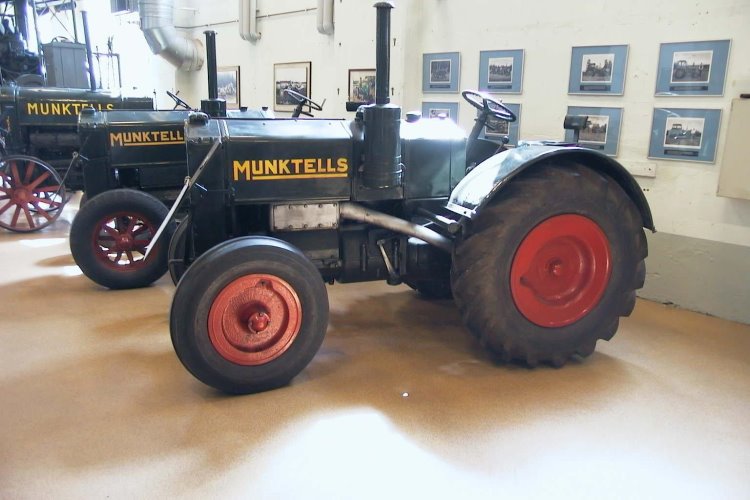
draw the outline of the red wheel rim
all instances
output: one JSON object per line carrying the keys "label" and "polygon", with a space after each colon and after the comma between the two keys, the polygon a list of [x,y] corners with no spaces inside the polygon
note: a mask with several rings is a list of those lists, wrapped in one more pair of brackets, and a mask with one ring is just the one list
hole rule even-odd
{"label": "red wheel rim", "polygon": [[62,187],[55,174],[33,159],[29,158],[6,159],[4,167],[0,173],[0,227],[20,232],[28,232],[40,229],[55,221],[65,201],[61,193]]}
{"label": "red wheel rim", "polygon": [[533,228],[521,243],[513,259],[510,276],[512,297],[517,308],[529,321],[543,327],[561,327],[574,323],[590,312],[600,301],[608,284],[611,271],[611,255],[608,239],[597,223],[586,217],[572,214],[553,216]]}
{"label": "red wheel rim", "polygon": [[220,291],[210,308],[208,320],[208,329],[210,341],[218,353],[224,358],[236,364],[248,366],[265,364],[279,357],[290,348],[299,331],[302,318],[302,311],[300,301],[294,289],[284,280],[275,276],[263,274],[252,274],[235,279]]}
{"label": "red wheel rim", "polygon": [[92,244],[95,257],[104,265],[118,271],[134,271],[145,266],[145,258],[146,248],[150,243],[156,231],[154,225],[144,217],[130,212],[120,212],[113,215],[109,215],[102,219],[95,225],[95,229],[92,235]]}

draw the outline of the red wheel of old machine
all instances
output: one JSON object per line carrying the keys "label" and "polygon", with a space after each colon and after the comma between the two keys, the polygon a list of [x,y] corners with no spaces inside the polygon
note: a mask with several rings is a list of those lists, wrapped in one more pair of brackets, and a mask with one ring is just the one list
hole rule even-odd
{"label": "red wheel of old machine", "polygon": [[300,300],[293,288],[284,280],[276,276],[264,274],[251,274],[237,278],[221,290],[212,303],[208,318],[208,330],[210,341],[218,353],[227,360],[240,365],[252,366],[265,364],[281,356],[292,344],[300,329],[302,318],[302,312]]}
{"label": "red wheel of old machine", "polygon": [[6,157],[0,161],[0,227],[17,232],[30,232],[42,229],[56,220],[59,216],[66,200],[62,180],[59,175],[52,167],[33,157],[17,155]]}
{"label": "red wheel of old machine", "polygon": [[97,260],[109,268],[119,271],[137,270],[145,265],[145,257],[146,249],[156,232],[157,226],[142,215],[132,212],[123,211],[113,214],[109,214],[98,222],[92,234],[92,241],[93,253]]}
{"label": "red wheel of old machine", "polygon": [[539,224],[528,233],[519,246],[514,256],[510,274],[512,298],[517,308],[526,319],[539,326],[554,328],[569,325],[586,316],[600,301],[609,281],[611,270],[611,254],[608,239],[597,223],[588,217],[572,214],[553,216]]}

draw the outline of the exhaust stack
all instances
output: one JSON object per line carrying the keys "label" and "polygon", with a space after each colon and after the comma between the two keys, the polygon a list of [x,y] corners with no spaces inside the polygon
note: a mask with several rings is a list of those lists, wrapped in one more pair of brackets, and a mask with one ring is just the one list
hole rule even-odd
{"label": "exhaust stack", "polygon": [[[361,181],[363,187],[372,190],[380,190],[385,198],[394,196],[393,189],[399,189],[402,185],[402,174],[400,128],[401,108],[390,104],[389,92],[390,40],[390,15],[394,5],[389,1],[382,1],[374,5],[377,11],[376,50],[376,104],[364,107],[364,126],[365,160],[363,167]],[[373,198],[379,198],[376,194]]]}
{"label": "exhaust stack", "polygon": [[208,30],[204,32],[206,39],[206,56],[208,83],[208,99],[201,100],[201,111],[213,117],[226,117],[226,100],[218,98],[218,84],[216,54],[216,31]]}

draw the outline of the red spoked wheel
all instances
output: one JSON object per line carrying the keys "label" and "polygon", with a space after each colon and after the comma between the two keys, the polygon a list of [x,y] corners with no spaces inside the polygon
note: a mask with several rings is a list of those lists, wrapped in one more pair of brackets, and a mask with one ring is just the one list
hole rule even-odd
{"label": "red spoked wheel", "polygon": [[167,271],[167,250],[171,236],[174,231],[174,222],[169,222],[161,236],[154,244],[149,257],[145,257],[147,246],[152,243],[159,226],[169,212],[164,204],[152,195],[141,191],[126,189],[116,189],[101,193],[79,208],[71,226],[69,239],[72,256],[85,275],[100,285],[114,289],[125,289],[149,286]]}
{"label": "red spoked wheel", "polygon": [[236,279],[225,287],[217,296],[210,309],[208,329],[210,340],[217,352],[226,359],[235,363],[248,366],[264,364],[282,355],[291,345],[299,331],[302,319],[302,311],[299,297],[291,286],[280,277],[264,274],[251,274]]}
{"label": "red spoked wheel", "polygon": [[533,228],[521,243],[513,259],[510,276],[512,297],[519,311],[531,322],[544,327],[560,327],[574,323],[591,311],[599,302],[606,288],[611,272],[611,253],[607,237],[598,225],[590,219],[580,215],[566,214],[550,218]]}
{"label": "red spoked wheel", "polygon": [[145,264],[145,256],[146,250],[157,230],[153,222],[136,212],[121,211],[117,213],[106,216],[95,225],[96,229],[92,233],[92,243],[93,253],[102,264],[114,270],[121,270],[125,268],[129,270],[136,270]]}
{"label": "red spoked wheel", "polygon": [[58,173],[49,165],[34,157],[19,155],[13,155],[0,159],[0,227],[17,232],[30,232],[40,230],[55,221],[59,216],[66,201],[63,183]]}

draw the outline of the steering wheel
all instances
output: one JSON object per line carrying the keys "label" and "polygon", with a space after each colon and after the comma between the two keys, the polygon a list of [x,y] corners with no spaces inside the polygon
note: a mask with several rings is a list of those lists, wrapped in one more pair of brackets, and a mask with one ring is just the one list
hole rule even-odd
{"label": "steering wheel", "polygon": [[517,119],[516,115],[506,106],[500,101],[486,94],[471,90],[464,90],[462,93],[463,98],[470,104],[484,114],[490,115],[498,119],[514,123]]}
{"label": "steering wheel", "polygon": [[310,99],[310,98],[300,93],[290,89],[286,89],[283,91],[299,103],[293,112],[292,117],[299,117],[301,113],[307,116],[313,116],[310,114],[302,111],[302,107],[305,105],[309,106],[312,109],[318,111],[323,111],[322,105],[318,104]]}
{"label": "steering wheel", "polygon": [[166,94],[175,101],[175,105],[173,109],[177,109],[178,107],[182,107],[188,110],[192,110],[193,108],[187,103],[175,94],[168,90],[167,89]]}

